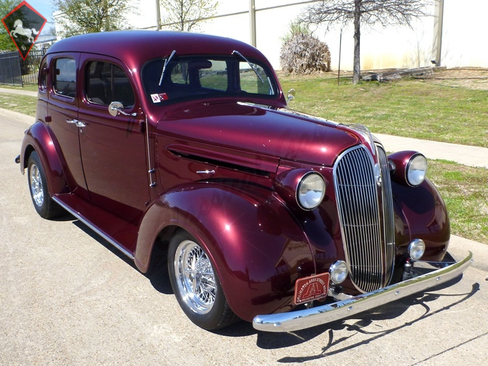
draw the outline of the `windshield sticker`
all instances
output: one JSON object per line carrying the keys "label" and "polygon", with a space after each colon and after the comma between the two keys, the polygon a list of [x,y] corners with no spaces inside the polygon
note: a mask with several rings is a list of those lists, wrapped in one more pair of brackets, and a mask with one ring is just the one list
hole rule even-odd
{"label": "windshield sticker", "polygon": [[158,94],[151,94],[151,96],[153,103],[159,103],[161,102],[169,99],[167,94],[165,93],[160,93]]}

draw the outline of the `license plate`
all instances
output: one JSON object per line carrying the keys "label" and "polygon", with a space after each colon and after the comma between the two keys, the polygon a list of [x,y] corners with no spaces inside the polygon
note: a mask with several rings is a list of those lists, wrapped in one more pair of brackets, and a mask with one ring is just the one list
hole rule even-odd
{"label": "license plate", "polygon": [[323,273],[321,274],[315,275],[303,278],[299,278],[296,282],[295,287],[295,291],[294,302],[296,305],[309,302],[313,300],[323,299],[327,296],[329,287],[329,283],[330,273]]}

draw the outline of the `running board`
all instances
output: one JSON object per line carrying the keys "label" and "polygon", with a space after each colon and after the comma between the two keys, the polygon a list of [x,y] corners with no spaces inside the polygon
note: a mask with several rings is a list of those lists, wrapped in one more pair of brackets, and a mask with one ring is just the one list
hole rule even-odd
{"label": "running board", "polygon": [[[87,202],[73,194],[57,194],[52,197],[55,202],[107,241],[129,258],[134,260],[134,254],[125,248],[135,247],[137,238],[137,228],[123,220]],[[107,226],[103,229],[94,223],[96,216],[98,222],[102,223]]]}

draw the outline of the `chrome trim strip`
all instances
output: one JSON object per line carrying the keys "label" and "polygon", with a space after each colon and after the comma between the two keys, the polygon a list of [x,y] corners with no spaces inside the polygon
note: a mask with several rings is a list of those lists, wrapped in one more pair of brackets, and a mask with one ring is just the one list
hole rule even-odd
{"label": "chrome trim strip", "polygon": [[[289,332],[313,327],[348,317],[403,298],[430,288],[447,282],[462,274],[472,261],[472,253],[471,252],[462,260],[458,262],[419,276],[389,286],[378,290],[356,296],[349,299],[308,309],[283,313],[256,316],[253,321],[253,326],[256,330],[272,332]],[[442,266],[447,264],[440,262],[434,262],[437,267]]]}
{"label": "chrome trim strip", "polygon": [[133,254],[125,249],[122,245],[106,234],[102,231],[96,226],[87,219],[81,215],[81,213],[72,209],[71,207],[67,205],[54,195],[52,199],[63,208],[98,234],[119,250],[125,255],[131,259],[134,260]]}

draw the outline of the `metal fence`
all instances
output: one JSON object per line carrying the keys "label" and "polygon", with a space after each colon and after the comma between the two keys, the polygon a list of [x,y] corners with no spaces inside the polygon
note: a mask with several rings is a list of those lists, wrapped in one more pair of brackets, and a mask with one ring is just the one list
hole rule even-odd
{"label": "metal fence", "polygon": [[17,86],[21,86],[31,84],[37,84],[39,66],[42,58],[46,52],[46,49],[32,49],[24,61],[23,61],[18,51],[13,52],[3,53],[0,54],[0,84],[5,84]]}
{"label": "metal fence", "polygon": [[23,86],[22,76],[21,69],[21,58],[19,52],[15,51],[16,52],[0,53],[0,84],[6,84],[19,86]]}
{"label": "metal fence", "polygon": [[21,61],[22,76],[22,80],[23,84],[37,84],[38,78],[38,74],[40,63],[43,57],[47,50],[48,49],[32,49],[26,59]]}

